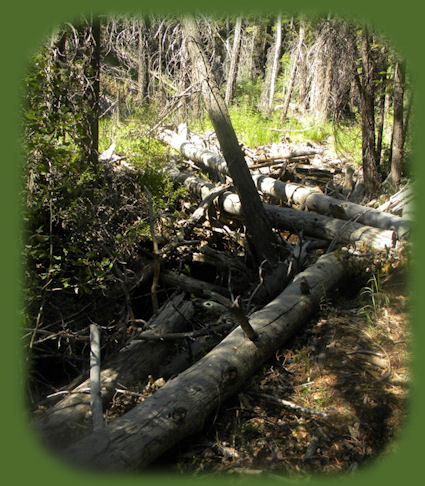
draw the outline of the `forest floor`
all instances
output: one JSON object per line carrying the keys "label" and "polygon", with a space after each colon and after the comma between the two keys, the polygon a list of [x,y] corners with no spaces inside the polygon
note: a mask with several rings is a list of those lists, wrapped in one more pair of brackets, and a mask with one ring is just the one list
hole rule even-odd
{"label": "forest floor", "polygon": [[[406,416],[409,384],[409,339],[408,300],[405,270],[398,268],[385,280],[375,297],[376,307],[365,305],[365,288],[353,294],[349,286],[322,306],[319,313],[310,320],[303,333],[297,335],[283,348],[276,353],[275,358],[261,369],[234,399],[224,404],[201,434],[187,438],[152,466],[168,467],[173,471],[198,475],[215,474],[282,475],[292,477],[304,477],[316,473],[341,473],[353,471],[381,455],[394,451]],[[304,408],[295,409],[278,402],[280,398]]]}

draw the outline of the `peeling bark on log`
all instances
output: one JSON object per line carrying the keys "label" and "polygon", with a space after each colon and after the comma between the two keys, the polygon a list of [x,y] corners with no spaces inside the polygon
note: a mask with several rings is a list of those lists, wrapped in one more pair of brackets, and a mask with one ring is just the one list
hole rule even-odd
{"label": "peeling bark on log", "polygon": [[349,244],[370,246],[376,250],[383,250],[393,247],[396,240],[396,236],[394,232],[389,230],[381,230],[370,226],[362,225],[357,223],[329,217],[318,214],[306,213],[303,211],[286,208],[281,208],[271,205],[265,205],[267,213],[274,226],[299,231],[303,231],[305,235],[309,235],[318,238],[333,240],[338,244]]}
{"label": "peeling bark on log", "polygon": [[[299,210],[288,208],[282,208],[264,203],[266,213],[275,227],[296,232],[303,231],[307,235],[320,239],[333,240],[340,244],[362,244],[367,245],[377,250],[384,250],[393,246],[396,236],[394,232],[389,230],[383,230],[353,222],[329,217],[322,215],[309,213]],[[213,185],[199,178],[180,172],[177,168],[172,168],[167,172],[171,179],[188,187],[191,192],[201,198],[212,189]],[[218,202],[219,208],[236,217],[240,217],[240,202],[237,195],[227,191],[219,197]]]}
{"label": "peeling bark on log", "polygon": [[[95,432],[68,448],[63,455],[66,461],[81,467],[102,470],[133,470],[145,467],[182,439],[202,429],[208,417],[218,409],[224,400],[237,392],[247,380],[308,318],[326,291],[333,287],[344,274],[344,266],[333,253],[320,257],[316,263],[297,276],[292,283],[282,293],[263,309],[251,315],[249,321],[258,336],[255,343],[246,338],[242,330],[238,327],[207,355],[194,365],[169,382],[146,400],[99,432]],[[308,292],[300,286],[301,282],[308,282]]]}
{"label": "peeling bark on log", "polygon": [[[285,202],[293,202],[318,213],[334,217],[334,212],[338,211],[338,219],[352,220],[367,226],[371,226],[386,230],[392,230],[396,232],[399,238],[406,236],[410,226],[408,221],[397,216],[349,202],[336,199],[325,195],[311,188],[297,184],[285,183],[263,175],[251,174],[257,188],[265,194],[273,196]],[[179,135],[169,130],[164,130],[159,136],[160,140],[164,141],[184,156],[195,162],[200,163],[207,168],[224,174],[228,174],[226,162],[222,157],[209,151],[198,148]]]}
{"label": "peeling bark on log", "polygon": [[399,217],[377,210],[346,201],[342,201],[325,195],[315,189],[296,184],[281,182],[269,177],[258,175],[253,175],[254,181],[258,190],[266,194],[274,196],[285,202],[294,202],[310,210],[320,214],[335,217],[339,219],[352,220],[367,226],[371,226],[385,230],[392,230],[396,232],[399,238],[405,237],[409,229],[409,222]]}
{"label": "peeling bark on log", "polygon": [[[90,394],[84,390],[90,390],[90,380],[87,379],[67,396],[49,410],[42,416],[34,421],[34,427],[43,442],[52,448],[63,447],[83,437],[92,431],[90,400]],[[100,378],[102,400],[105,405],[112,396],[118,383],[127,386],[146,381],[149,374],[155,376],[158,370],[170,353],[169,344],[158,342],[152,343],[144,342],[135,344],[127,349],[121,350],[113,360],[101,371]],[[185,327],[186,320],[191,318],[194,311],[192,303],[183,301],[183,294],[179,294],[165,304],[152,322],[150,328],[158,334],[183,331]]]}

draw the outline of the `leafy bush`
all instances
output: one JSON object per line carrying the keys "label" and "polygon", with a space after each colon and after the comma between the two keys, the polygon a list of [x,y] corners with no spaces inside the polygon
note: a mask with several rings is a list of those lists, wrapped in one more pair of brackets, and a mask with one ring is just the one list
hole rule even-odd
{"label": "leafy bush", "polygon": [[172,211],[182,191],[176,191],[162,170],[166,159],[166,151],[159,143],[144,136],[145,128],[135,120],[124,121],[117,127],[105,119],[100,123],[99,151],[106,150],[113,139],[117,144],[117,151],[136,167],[134,171],[116,170],[113,165],[93,163],[88,154],[87,140],[92,113],[82,85],[89,78],[79,77],[84,67],[73,62],[62,66],[55,58],[55,51],[47,46],[34,57],[25,80],[25,98],[23,117],[23,138],[26,158],[23,173],[22,213],[25,222],[22,247],[24,267],[24,280],[23,285],[25,341],[29,351],[29,360],[38,363],[30,368],[39,372],[47,358],[73,364],[80,358],[85,344],[80,343],[77,334],[87,333],[90,322],[94,320],[116,332],[125,298],[123,287],[123,271],[129,269],[135,273],[143,268],[140,249],[144,246],[151,250],[146,186],[152,194],[156,215],[165,210]]}

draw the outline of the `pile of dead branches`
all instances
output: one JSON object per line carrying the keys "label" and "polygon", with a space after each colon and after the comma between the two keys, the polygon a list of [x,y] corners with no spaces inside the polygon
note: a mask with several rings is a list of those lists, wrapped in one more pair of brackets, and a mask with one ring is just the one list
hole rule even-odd
{"label": "pile of dead branches", "polygon": [[[175,184],[185,184],[191,197],[183,206],[192,214],[185,220],[175,221],[175,233],[165,241],[156,232],[157,217],[150,205],[152,252],[144,260],[139,289],[147,285],[152,299],[152,316],[149,320],[139,319],[130,306],[135,294],[128,295],[128,327],[132,329],[127,342],[108,363],[93,363],[92,370],[98,369],[98,373],[50,398],[59,400],[36,417],[34,424],[42,439],[68,461],[91,468],[110,469],[138,469],[148,465],[181,439],[200,430],[226,399],[238,391],[252,374],[305,322],[329,290],[336,286],[356,262],[370,256],[393,257],[408,235],[409,227],[406,219],[353,202],[361,193],[361,179],[351,170],[345,170],[345,179],[341,165],[324,162],[321,150],[313,146],[298,150],[276,145],[257,153],[245,148],[246,159],[256,186],[263,198],[265,211],[288,256],[279,265],[277,286],[267,280],[267,266],[256,266],[244,228],[241,205],[221,156],[182,128],[177,132],[165,129],[158,136],[179,153],[171,159],[167,174]],[[120,164],[120,160],[113,159],[113,150],[102,158],[104,163]],[[124,396],[132,405],[115,414]]]}

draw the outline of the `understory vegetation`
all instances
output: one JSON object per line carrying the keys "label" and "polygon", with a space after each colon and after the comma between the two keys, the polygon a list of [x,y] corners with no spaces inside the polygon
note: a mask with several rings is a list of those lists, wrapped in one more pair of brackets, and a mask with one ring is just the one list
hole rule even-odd
{"label": "understory vegetation", "polygon": [[[262,279],[261,266],[254,266],[243,223],[211,210],[206,221],[184,244],[209,246],[247,266],[251,273],[194,262],[189,250],[176,250],[183,223],[199,204],[184,185],[176,185],[167,174],[169,164],[183,158],[157,138],[158,129],[185,130],[200,137],[203,148],[220,150],[196,80],[179,18],[102,17],[60,27],[35,53],[28,66],[22,112],[25,159],[22,170],[22,332],[27,361],[26,397],[31,414],[43,413],[57,398],[84,380],[90,371],[90,324],[98,324],[102,338],[102,363],[117,354],[157,311],[153,292],[161,305],[169,300],[176,287],[151,286],[144,281],[149,263],[161,258],[161,271],[166,268],[225,287],[233,298],[232,281],[255,288]],[[408,244],[396,258],[390,250],[370,257],[367,247],[360,252],[361,270],[352,270],[340,297],[323,297],[318,315],[265,365],[241,393],[226,405],[196,440],[183,443],[153,465],[191,474],[271,470],[290,474],[351,471],[389,445],[404,421],[408,376],[407,294],[405,284]],[[242,149],[265,157],[276,147],[292,150],[310,148],[336,162],[323,186],[344,201],[352,194],[343,192],[344,172],[351,166],[357,182],[365,188],[359,201],[370,209],[377,207],[409,182],[411,96],[409,77],[397,52],[379,35],[337,18],[278,17],[246,18],[239,28],[236,19],[202,19],[203,39],[220,92],[225,95],[235,49],[239,60],[227,105],[232,125]],[[139,383],[114,400],[108,411],[110,421],[131,409],[156,389],[151,375],[149,383]],[[299,261],[308,235],[290,228],[273,232],[286,246],[297,250]],[[292,413],[269,398],[276,388],[302,408]],[[397,132],[397,89],[401,89],[402,135]],[[367,145],[366,118],[372,121],[373,149]],[[319,238],[313,239],[319,252],[326,253],[329,249]],[[186,346],[195,340],[191,337],[173,346],[173,352]],[[332,427],[320,413],[337,418]],[[234,40],[238,28],[242,29],[239,48]],[[306,182],[294,172],[295,183]],[[191,169],[195,163],[179,160]],[[397,72],[405,76],[398,85]],[[216,228],[225,236],[217,238]],[[331,240],[338,250],[343,246]]]}

